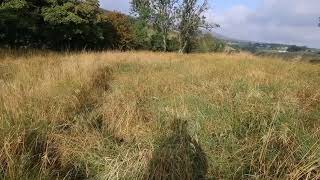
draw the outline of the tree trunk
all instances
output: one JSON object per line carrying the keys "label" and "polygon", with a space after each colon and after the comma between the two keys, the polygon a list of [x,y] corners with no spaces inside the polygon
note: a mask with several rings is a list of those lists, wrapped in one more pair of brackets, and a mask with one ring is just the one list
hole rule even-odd
{"label": "tree trunk", "polygon": [[181,44],[180,47],[179,53],[187,53],[187,50],[186,49],[188,45],[188,42],[186,41],[182,42],[179,43]]}
{"label": "tree trunk", "polygon": [[166,52],[167,52],[167,36],[165,35],[163,35],[163,51]]}

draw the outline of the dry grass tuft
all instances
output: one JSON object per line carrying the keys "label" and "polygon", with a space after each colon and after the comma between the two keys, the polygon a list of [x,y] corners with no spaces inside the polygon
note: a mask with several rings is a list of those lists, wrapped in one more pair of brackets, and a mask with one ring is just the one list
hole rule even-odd
{"label": "dry grass tuft", "polygon": [[187,122],[178,119],[173,122],[171,131],[167,136],[162,138],[158,140],[160,144],[156,148],[153,154],[146,177],[146,179],[158,180],[169,179],[183,179],[187,180],[198,179],[206,179],[206,176],[208,168],[207,158],[206,155],[199,144],[188,134],[187,126]]}
{"label": "dry grass tuft", "polygon": [[93,75],[91,82],[91,84],[92,88],[101,89],[105,91],[106,91],[111,89],[110,82],[113,78],[112,74],[113,74],[112,70],[111,68],[106,66],[96,70],[96,71]]}

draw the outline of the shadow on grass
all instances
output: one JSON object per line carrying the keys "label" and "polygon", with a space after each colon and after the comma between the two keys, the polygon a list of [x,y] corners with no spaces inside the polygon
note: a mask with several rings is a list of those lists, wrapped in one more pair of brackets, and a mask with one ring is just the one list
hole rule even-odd
{"label": "shadow on grass", "polygon": [[178,119],[173,122],[171,131],[168,135],[164,137],[159,139],[158,147],[154,150],[153,157],[150,162],[148,170],[146,174],[146,179],[159,180],[197,180],[206,179],[206,176],[208,168],[208,164],[206,155],[199,144],[188,134],[187,127],[187,122]]}

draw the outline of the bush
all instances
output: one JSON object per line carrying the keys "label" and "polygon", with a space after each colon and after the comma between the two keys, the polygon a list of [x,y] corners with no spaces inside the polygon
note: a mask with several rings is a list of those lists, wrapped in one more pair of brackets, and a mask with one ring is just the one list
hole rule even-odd
{"label": "bush", "polygon": [[108,22],[110,22],[116,31],[115,38],[116,40],[113,45],[115,47],[114,48],[122,50],[128,50],[135,49],[135,44],[136,46],[135,40],[136,40],[134,32],[133,25],[131,21],[129,16],[116,12],[110,12],[106,14],[106,18]]}

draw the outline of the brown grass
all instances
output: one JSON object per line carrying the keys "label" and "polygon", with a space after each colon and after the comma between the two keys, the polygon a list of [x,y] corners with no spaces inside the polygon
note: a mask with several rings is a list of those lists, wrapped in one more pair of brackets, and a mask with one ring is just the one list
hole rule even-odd
{"label": "brown grass", "polygon": [[320,179],[320,173],[320,82],[320,66],[304,63],[292,63],[269,58],[256,57],[249,54],[200,54],[184,55],[172,53],[132,52],[77,53],[61,54],[49,52],[2,52],[0,63],[0,179],[174,179]]}

